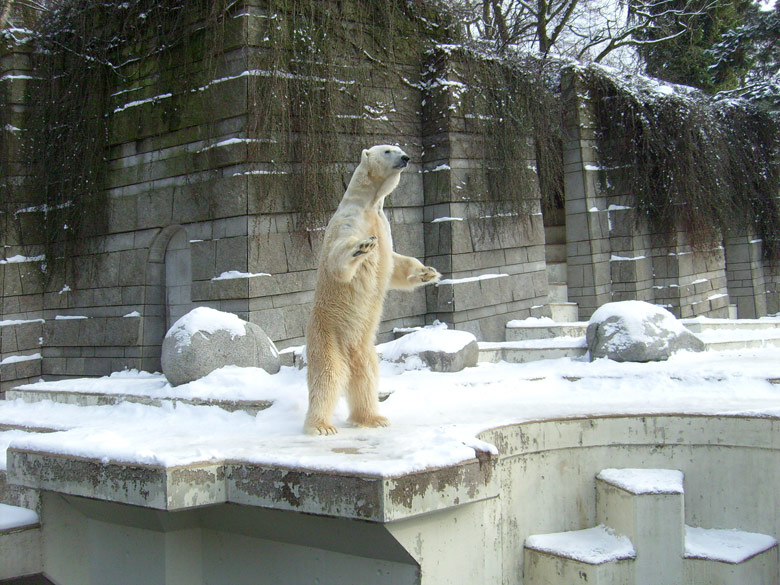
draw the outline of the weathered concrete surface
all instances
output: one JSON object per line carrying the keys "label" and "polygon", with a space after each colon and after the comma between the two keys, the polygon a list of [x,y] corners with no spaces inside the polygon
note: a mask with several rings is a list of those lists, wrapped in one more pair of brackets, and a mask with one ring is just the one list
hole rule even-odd
{"label": "weathered concrete surface", "polygon": [[223,464],[206,464],[169,468],[103,461],[56,454],[8,449],[8,478],[11,483],[41,490],[87,497],[163,510],[176,510],[218,503],[226,501],[224,478],[225,470]]}
{"label": "weathered concrete surface", "polygon": [[[530,535],[583,529],[597,524],[595,477],[605,467],[669,468],[684,471],[686,483],[685,523],[694,526],[729,526],[779,537],[780,518],[765,511],[775,509],[780,498],[780,419],[724,416],[631,415],[532,422],[489,430],[479,438],[497,446],[500,456],[391,478],[260,466],[238,461],[168,469],[92,461],[58,455],[9,450],[9,480],[45,490],[42,522],[53,531],[47,537],[60,556],[47,560],[47,573],[63,585],[101,582],[73,565],[84,555],[67,554],[68,547],[84,546],[88,558],[99,554],[102,563],[122,565],[125,555],[149,555],[151,573],[143,573],[148,582],[177,583],[164,577],[164,567],[190,567],[191,583],[215,583],[216,567],[226,570],[235,585],[249,585],[251,578],[237,573],[236,566],[255,567],[261,558],[274,566],[297,566],[328,549],[326,533],[336,541],[359,527],[377,549],[338,550],[338,557],[328,557],[325,582],[353,582],[346,576],[378,572],[377,583],[460,583],[464,574],[473,583],[523,582],[522,542]],[[257,511],[267,522],[255,528],[249,511]],[[300,581],[315,578],[296,571],[290,574]],[[288,519],[294,519],[296,530],[283,529]],[[59,508],[45,505],[58,497]]]}

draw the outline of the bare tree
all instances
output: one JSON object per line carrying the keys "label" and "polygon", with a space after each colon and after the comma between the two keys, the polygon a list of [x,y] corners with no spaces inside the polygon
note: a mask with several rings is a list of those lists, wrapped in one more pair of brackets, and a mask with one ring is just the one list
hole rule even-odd
{"label": "bare tree", "polygon": [[[730,0],[480,0],[451,0],[469,38],[491,42],[500,53],[513,46],[536,51],[545,56],[552,54],[599,62],[619,49],[625,47],[664,42],[681,35],[695,16],[703,15],[716,6]],[[662,25],[672,21],[680,25],[664,33]],[[651,29],[655,34],[644,34]]]}

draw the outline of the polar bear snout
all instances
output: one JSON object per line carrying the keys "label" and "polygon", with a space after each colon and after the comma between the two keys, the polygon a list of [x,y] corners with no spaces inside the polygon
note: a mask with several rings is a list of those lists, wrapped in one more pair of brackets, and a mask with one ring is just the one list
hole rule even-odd
{"label": "polar bear snout", "polygon": [[394,166],[401,169],[406,167],[410,161],[410,157],[404,153],[400,156],[398,161]]}

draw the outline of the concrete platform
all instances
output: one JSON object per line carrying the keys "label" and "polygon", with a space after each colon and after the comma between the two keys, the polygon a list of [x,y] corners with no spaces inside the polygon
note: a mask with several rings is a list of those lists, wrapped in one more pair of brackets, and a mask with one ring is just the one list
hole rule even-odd
{"label": "concrete platform", "polygon": [[[499,456],[485,456],[448,467],[390,477],[264,466],[240,461],[208,462],[176,469],[87,460],[65,455],[9,450],[9,478],[13,482],[42,490],[43,530],[47,544],[46,576],[61,585],[102,583],[112,567],[125,567],[127,557],[150,559],[128,583],[179,583],[165,577],[165,571],[178,567],[191,583],[215,583],[208,571],[217,566],[236,585],[254,583],[252,572],[237,574],[231,567],[279,569],[277,583],[301,583],[302,573],[282,568],[316,562],[323,582],[408,584],[517,582],[525,561],[520,543],[533,534],[580,530],[598,524],[594,476],[607,466],[662,467],[682,470],[691,498],[685,518],[710,525],[739,526],[742,530],[772,535],[780,534],[780,518],[764,511],[773,507],[778,495],[780,463],[780,419],[764,417],[649,415],[595,417],[531,422],[485,431],[479,438],[498,447]],[[87,567],[75,559],[101,559]],[[635,569],[620,568],[618,574],[628,574]],[[733,502],[750,502],[751,506],[736,506]]]}

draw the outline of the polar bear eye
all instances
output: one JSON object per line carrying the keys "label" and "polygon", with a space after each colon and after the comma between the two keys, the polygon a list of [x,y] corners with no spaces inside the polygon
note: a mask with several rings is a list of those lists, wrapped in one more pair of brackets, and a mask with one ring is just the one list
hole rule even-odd
{"label": "polar bear eye", "polygon": [[391,153],[391,149],[390,151],[389,149],[385,151],[385,154],[389,154]]}

